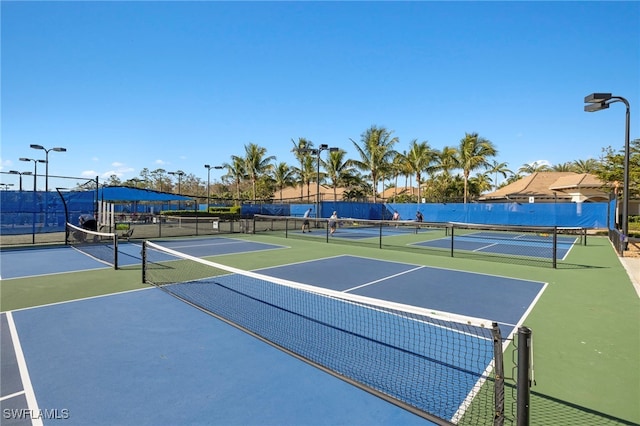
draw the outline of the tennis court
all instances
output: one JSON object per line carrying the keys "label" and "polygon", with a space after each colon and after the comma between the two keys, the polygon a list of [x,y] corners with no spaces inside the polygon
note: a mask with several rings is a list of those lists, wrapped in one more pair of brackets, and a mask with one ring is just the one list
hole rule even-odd
{"label": "tennis court", "polygon": [[[416,246],[432,248],[449,249],[452,245],[457,250],[498,254],[524,256],[533,258],[550,259],[554,258],[554,244],[553,237],[548,234],[540,234],[533,236],[516,233],[509,234],[493,232],[475,232],[453,236],[453,243],[451,237],[446,237],[414,243]],[[556,256],[558,260],[564,260],[573,246],[579,240],[574,236],[559,236],[556,245]]]}
{"label": "tennis court", "polygon": [[[60,408],[47,413],[47,423],[59,421],[69,424],[131,424],[132,416],[137,416],[135,424],[180,423],[196,424],[205,419],[215,419],[214,423],[235,424],[255,423],[256,418],[272,419],[266,423],[315,424],[320,414],[324,424],[348,423],[353,424],[425,423],[423,419],[301,362],[156,289],[152,288],[11,312],[3,314],[3,348],[19,348],[16,358],[3,357],[3,376],[14,380],[3,388],[3,407],[32,410]],[[509,336],[526,315],[543,291],[544,283],[347,255],[342,255],[260,269],[260,274],[314,286],[459,314],[490,318],[498,322],[504,336]],[[217,238],[211,239],[165,241],[161,244],[194,256],[240,253],[238,248],[251,251],[277,248],[277,245]],[[491,358],[478,360],[477,372],[465,380],[457,380],[453,407],[438,415],[451,417],[464,402],[481,373],[488,368]],[[80,255],[76,250],[42,249],[10,253],[15,264],[22,255],[25,265],[49,256]],[[509,293],[514,303],[508,307],[487,303],[495,292]],[[451,298],[451,292],[470,295],[484,303],[472,304],[465,298]],[[324,400],[320,407],[313,403],[319,393]],[[304,334],[314,331],[288,327]],[[336,408],[331,416],[326,413],[332,404]],[[345,401],[349,401],[349,414],[345,414]],[[328,337],[324,344],[336,343]],[[127,250],[138,245],[123,245]]]}
{"label": "tennis court", "polygon": [[[70,271],[37,266],[68,264],[77,251],[50,249],[2,251],[3,298],[2,331],[2,412],[16,415],[2,424],[33,424],[19,420],[37,405],[43,424],[431,424],[425,419],[315,368],[157,289],[141,285],[138,262],[117,271],[98,262],[81,266],[78,257]],[[589,268],[554,270],[473,260],[425,256],[417,252],[401,252],[313,243],[310,239],[285,241],[281,238],[260,236],[239,238],[166,240],[159,243],[180,252],[211,258],[279,280],[290,280],[332,291],[498,321],[504,339],[523,321],[537,332],[538,388],[555,397],[533,392],[533,418],[548,419],[552,412],[577,424],[633,424],[634,410],[629,408],[638,390],[623,383],[634,383],[634,372],[619,374],[605,369],[602,359],[610,357],[601,351],[596,364],[598,386],[593,387],[594,374],[574,371],[582,361],[554,364],[549,353],[570,351],[575,354],[594,344],[593,339],[575,330],[578,346],[558,338],[558,333],[545,321],[560,322],[557,301],[572,300],[571,321],[561,323],[563,336],[576,321],[591,328],[596,318],[580,314],[583,306],[592,309],[606,303],[600,289],[605,281],[607,298],[616,297],[616,308],[621,312],[634,312],[633,300],[616,296],[623,288],[624,272],[611,263],[610,248],[596,239],[588,248],[577,244],[567,256],[576,264],[589,263]],[[447,394],[454,403],[439,416],[448,416],[466,403],[472,380],[452,380],[447,375],[436,394]],[[634,325],[611,318],[615,326],[608,326],[606,341],[613,339],[633,346]],[[141,245],[133,242],[119,246],[139,262]],[[571,377],[571,397],[560,398],[564,374]],[[137,290],[111,294],[105,288],[116,288],[116,284]],[[46,304],[46,300],[62,299],[62,290],[69,291],[67,302]],[[607,397],[600,394],[589,400],[588,393],[606,387]],[[615,368],[625,367],[618,347]],[[476,373],[486,367],[487,359],[479,358]],[[296,328],[284,327],[282,332],[296,337]],[[272,321],[286,326],[289,320],[273,316]],[[607,387],[612,375],[619,390]],[[576,261],[576,257],[592,255],[588,260]],[[94,290],[105,294],[90,298]],[[545,419],[531,424],[549,424]]]}
{"label": "tennis court", "polygon": [[[66,273],[113,267],[109,262],[104,260],[91,247],[88,253],[83,253],[84,247],[58,246],[45,248],[32,248],[20,250],[0,251],[0,263],[2,267],[2,279],[21,278],[54,274]],[[284,246],[256,242],[224,237],[210,237],[185,240],[177,239],[166,241],[166,245],[189,254],[202,257],[228,255],[265,250],[275,250],[284,248]],[[133,242],[118,242],[118,266],[123,267],[139,266],[141,262],[141,244]],[[107,248],[108,256],[113,257],[113,244]]]}

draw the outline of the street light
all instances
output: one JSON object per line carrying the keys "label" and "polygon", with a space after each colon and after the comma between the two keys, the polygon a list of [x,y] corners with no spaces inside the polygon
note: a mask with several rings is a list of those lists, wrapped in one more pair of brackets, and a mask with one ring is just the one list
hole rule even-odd
{"label": "street light", "polygon": [[177,175],[178,177],[178,194],[181,195],[181,179],[185,174],[183,171],[179,170],[180,171],[172,172],[168,172],[169,175]]}
{"label": "street light", "polygon": [[11,183],[0,183],[0,186],[4,187],[5,191],[8,190],[9,186],[10,187],[15,185]]}
{"label": "street light", "polygon": [[37,190],[36,183],[37,177],[37,163],[43,163],[47,162],[45,160],[37,159],[25,158],[23,157],[18,159],[21,161],[33,161],[34,163],[34,174],[33,172],[34,180],[34,184],[33,191],[36,192]]}
{"label": "street light", "polygon": [[21,192],[23,191],[22,180],[22,175],[32,175],[32,172],[24,171],[26,172],[21,172],[14,170],[10,170],[9,173],[12,174],[18,174],[19,176],[19,191]]}
{"label": "street light", "polygon": [[625,149],[624,164],[623,202],[622,211],[622,232],[625,237],[628,237],[628,223],[629,195],[629,174],[630,152],[630,105],[627,99],[619,96],[614,96],[610,93],[592,93],[584,98],[584,102],[588,105],[584,105],[584,111],[589,112],[594,112],[609,108],[609,104],[617,102],[623,102],[626,107]]}
{"label": "street light", "polygon": [[319,218],[320,216],[320,155],[322,151],[327,150],[334,152],[339,151],[339,148],[334,147],[330,147],[326,144],[322,144],[317,148],[303,148],[298,150],[299,153],[308,153],[317,157],[317,175],[316,206],[316,217]]}
{"label": "street light", "polygon": [[46,159],[45,160],[46,165],[45,178],[45,191],[48,192],[48,163],[49,165],[48,156],[50,151],[59,152],[67,152],[66,148],[60,147],[56,147],[48,149],[45,148],[41,145],[35,144],[31,144],[29,147],[33,149],[44,150],[46,154],[45,155]]}
{"label": "street light", "polygon": [[209,213],[210,205],[210,171],[212,168],[215,169],[222,169],[225,167],[221,166],[212,166],[208,164],[203,165],[207,170],[208,177],[207,182],[207,213]]}

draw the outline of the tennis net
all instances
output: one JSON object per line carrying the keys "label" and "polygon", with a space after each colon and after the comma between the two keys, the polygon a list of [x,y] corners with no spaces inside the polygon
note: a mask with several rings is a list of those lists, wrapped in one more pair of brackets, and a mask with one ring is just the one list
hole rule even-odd
{"label": "tennis net", "polygon": [[436,254],[498,260],[518,263],[550,265],[556,269],[560,260],[564,260],[574,245],[580,244],[586,245],[587,229],[578,227],[495,225],[449,222],[429,222],[374,220],[347,218],[339,218],[332,233],[329,227],[330,222],[326,219],[308,219],[310,233],[301,231],[306,219],[295,217],[257,215],[253,216],[253,233],[270,233],[288,238],[303,238],[310,240],[363,245],[402,250],[421,250]]}
{"label": "tennis net", "polygon": [[80,252],[93,258],[101,262],[112,266],[118,270],[118,245],[117,234],[92,231],[74,225],[66,222],[66,244]]}
{"label": "tennis net", "polygon": [[504,409],[504,385],[502,367],[502,340],[498,324],[491,321],[430,310],[327,289],[280,279],[215,263],[172,250],[146,240],[143,245],[143,282],[155,285],[179,299],[337,377],[438,424],[502,424]]}

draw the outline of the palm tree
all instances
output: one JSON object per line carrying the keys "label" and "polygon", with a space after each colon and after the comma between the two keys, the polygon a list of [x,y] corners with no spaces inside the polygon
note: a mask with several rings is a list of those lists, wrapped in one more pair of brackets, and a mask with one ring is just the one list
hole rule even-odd
{"label": "palm tree", "polygon": [[296,170],[297,174],[300,178],[302,185],[306,184],[307,188],[307,201],[311,202],[310,201],[310,185],[313,180],[318,178],[316,168],[316,159],[311,155],[312,154],[308,152],[303,155],[302,160],[302,165],[301,169]]}
{"label": "palm tree", "polygon": [[505,180],[509,174],[513,174],[513,172],[507,167],[507,163],[503,162],[499,163],[497,160],[493,160],[488,168],[487,172],[495,175],[494,186],[494,191],[497,190],[498,185],[497,184],[498,178],[498,174],[502,175]]}
{"label": "palm tree", "polygon": [[[406,152],[400,153],[401,152],[396,152],[391,165],[392,176],[394,179],[394,188],[396,189],[394,192],[394,200],[397,195],[398,182],[398,178],[401,174],[405,176],[411,175],[411,171],[408,166],[407,161]],[[407,180],[405,177],[405,191],[406,187]]]}
{"label": "palm tree", "polygon": [[578,173],[594,173],[598,170],[600,165],[598,161],[594,159],[589,159],[587,160],[577,160],[573,162],[573,166],[571,171]]}
{"label": "palm tree", "polygon": [[247,177],[245,159],[239,156],[231,155],[231,163],[223,163],[223,167],[226,169],[227,173],[223,176],[223,180],[230,179],[235,183],[236,189],[236,203],[239,204],[240,202],[240,183]]}
{"label": "palm tree", "polygon": [[546,172],[551,171],[551,168],[546,164],[542,162],[535,161],[535,162],[529,164],[525,164],[518,169],[518,173],[531,174],[539,172]]}
{"label": "palm tree", "polygon": [[489,171],[485,173],[478,173],[473,177],[469,179],[470,186],[474,188],[475,192],[474,195],[479,195],[492,189],[491,181],[491,177],[489,175]]}
{"label": "palm tree", "polygon": [[269,172],[273,167],[270,161],[276,160],[274,156],[265,157],[267,151],[266,148],[258,146],[257,144],[251,143],[245,146],[245,161],[246,171],[252,183],[252,199],[256,201],[256,183],[259,177],[264,174]]}
{"label": "palm tree", "polygon": [[345,186],[346,183],[352,180],[355,171],[349,163],[344,161],[344,159],[346,152],[340,149],[329,151],[328,158],[327,160],[322,162],[326,171],[327,176],[331,181],[331,187],[333,188],[334,198],[334,202],[337,201],[337,187],[341,185]]}
{"label": "palm tree", "polygon": [[467,204],[468,188],[468,182],[471,171],[484,167],[488,167],[489,165],[487,158],[497,155],[497,151],[492,142],[479,136],[477,133],[466,133],[464,138],[460,142],[458,150],[458,161],[463,171],[464,187],[463,201]]}
{"label": "palm tree", "polygon": [[282,194],[283,188],[291,186],[296,182],[294,178],[295,174],[293,169],[288,166],[285,162],[280,162],[274,167],[273,172],[273,178],[277,188],[279,189],[280,195],[280,201],[282,204]]}
{"label": "palm tree", "polygon": [[370,178],[372,183],[373,197],[373,202],[377,202],[377,189],[380,176],[384,174],[385,169],[396,152],[392,148],[398,141],[398,137],[392,137],[392,132],[383,127],[376,127],[374,124],[361,135],[361,145],[350,139],[354,145],[357,151],[360,156],[360,160],[351,160],[350,164],[360,170],[370,172]]}
{"label": "palm tree", "polygon": [[555,172],[569,172],[573,171],[573,167],[574,167],[573,163],[569,162],[564,162],[566,163],[561,163],[551,166],[551,170]]}
{"label": "palm tree", "polygon": [[406,161],[408,167],[416,177],[416,182],[418,186],[418,200],[421,201],[422,197],[421,191],[422,181],[422,172],[433,172],[433,168],[432,166],[437,156],[437,152],[429,147],[428,142],[424,141],[419,143],[416,138],[411,142],[409,151],[406,156]]}
{"label": "palm tree", "polygon": [[310,182],[305,182],[305,176],[303,172],[305,159],[309,155],[307,150],[313,148],[313,143],[305,138],[299,137],[297,142],[293,139],[291,140],[294,146],[292,150],[296,159],[299,161],[300,167],[295,169],[300,179],[300,194],[301,200],[303,197],[303,190],[304,184]]}

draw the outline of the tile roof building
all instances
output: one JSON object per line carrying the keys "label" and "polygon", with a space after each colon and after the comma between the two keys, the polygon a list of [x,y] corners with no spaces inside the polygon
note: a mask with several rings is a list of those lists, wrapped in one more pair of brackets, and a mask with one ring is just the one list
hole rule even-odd
{"label": "tile roof building", "polygon": [[479,197],[477,201],[488,202],[605,202],[609,200],[610,188],[596,176],[587,173],[561,172],[536,172],[524,177],[519,180],[488,194]]}

